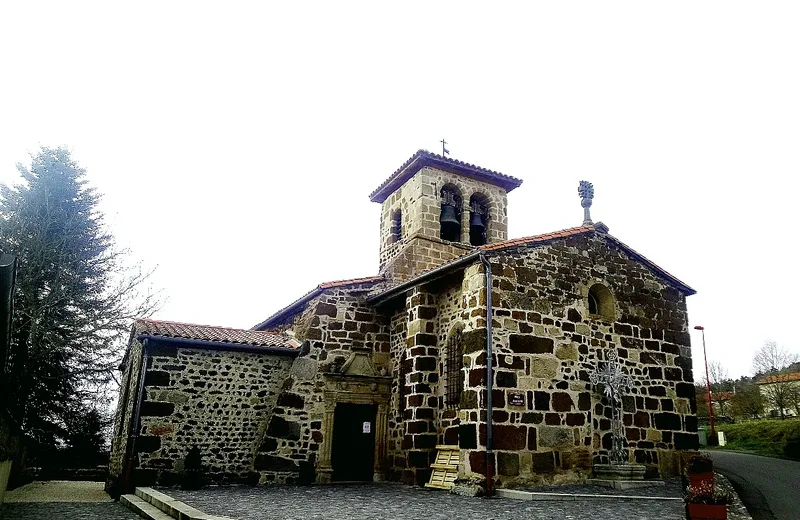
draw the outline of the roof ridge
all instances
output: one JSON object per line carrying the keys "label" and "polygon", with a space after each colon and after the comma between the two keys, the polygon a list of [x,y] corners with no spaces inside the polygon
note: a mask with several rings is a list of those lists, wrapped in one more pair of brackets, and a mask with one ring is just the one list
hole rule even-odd
{"label": "roof ridge", "polygon": [[158,324],[159,323],[166,324],[208,328],[233,331],[250,332],[269,333],[275,335],[286,335],[285,333],[273,331],[265,331],[258,330],[221,326],[195,323],[174,321],[170,320],[161,320],[149,318],[136,318],[136,322],[144,321]]}
{"label": "roof ridge", "polygon": [[495,184],[504,187],[506,191],[510,191],[522,184],[523,180],[506,174],[470,163],[430,152],[424,149],[419,149],[369,195],[370,200],[374,202],[382,202],[386,197],[381,198],[383,192],[391,185],[400,179],[404,182],[413,175],[416,171],[404,178],[404,173],[415,161],[420,160],[437,161],[435,162],[444,163],[453,167],[469,170],[473,170],[473,175],[482,175],[493,180]]}

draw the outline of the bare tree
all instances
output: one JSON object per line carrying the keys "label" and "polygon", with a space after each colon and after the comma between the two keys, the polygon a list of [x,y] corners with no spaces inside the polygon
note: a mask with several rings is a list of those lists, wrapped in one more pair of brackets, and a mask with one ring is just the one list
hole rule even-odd
{"label": "bare tree", "polygon": [[779,346],[775,341],[769,340],[764,345],[755,355],[753,359],[753,368],[756,376],[762,376],[759,381],[761,392],[765,400],[779,415],[781,419],[785,418],[785,409],[796,408],[800,398],[800,382],[794,380],[787,372],[789,367],[800,360],[800,356],[796,353],[788,351],[785,347]]}

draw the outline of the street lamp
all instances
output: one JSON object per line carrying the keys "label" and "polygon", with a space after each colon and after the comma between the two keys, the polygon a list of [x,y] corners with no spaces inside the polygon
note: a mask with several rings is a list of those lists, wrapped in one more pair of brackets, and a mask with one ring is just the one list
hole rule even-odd
{"label": "street lamp", "polygon": [[716,435],[715,429],[713,410],[711,396],[711,392],[710,381],[708,371],[708,367],[706,349],[704,333],[704,327],[699,325],[694,327],[695,330],[700,330],[702,334],[703,345],[705,366],[707,386],[707,394],[710,418],[711,436],[714,439]]}

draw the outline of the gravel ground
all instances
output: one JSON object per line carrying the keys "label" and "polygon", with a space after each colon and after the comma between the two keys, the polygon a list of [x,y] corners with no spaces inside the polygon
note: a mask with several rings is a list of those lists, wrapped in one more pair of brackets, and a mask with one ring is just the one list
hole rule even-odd
{"label": "gravel ground", "polygon": [[120,503],[113,502],[41,502],[37,503],[33,502],[4,503],[0,508],[0,519],[5,520],[142,520],[139,516],[133,513]]}
{"label": "gravel ground", "polygon": [[103,490],[104,482],[64,481],[49,481],[45,482],[35,482],[7,492],[4,505],[0,505],[0,519],[6,520],[142,520],[138,516],[119,503],[112,500]]}
{"label": "gravel ground", "polygon": [[6,492],[5,503],[32,502],[110,502],[114,500],[104,492],[104,482],[70,481],[37,481]]}
{"label": "gravel ground", "polygon": [[446,492],[393,484],[368,484],[364,485],[338,485],[299,487],[289,486],[259,487],[211,487],[198,491],[187,491],[176,489],[163,489],[169,495],[209,514],[230,516],[242,520],[264,520],[271,519],[292,520],[311,519],[328,520],[361,519],[442,520],[456,518],[504,519],[587,520],[606,519],[677,520],[685,518],[683,503],[678,501],[661,501],[628,499],[608,500],[546,501],[523,501],[507,499],[488,499],[460,497]]}

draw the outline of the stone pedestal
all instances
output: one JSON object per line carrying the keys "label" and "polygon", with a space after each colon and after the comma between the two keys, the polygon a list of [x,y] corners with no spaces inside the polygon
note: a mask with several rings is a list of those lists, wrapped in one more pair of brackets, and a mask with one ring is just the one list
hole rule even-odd
{"label": "stone pedestal", "polygon": [[594,478],[587,479],[586,483],[592,485],[597,485],[621,490],[626,489],[657,486],[664,486],[663,480],[644,480],[645,469],[645,465],[631,464],[595,464],[593,467]]}

